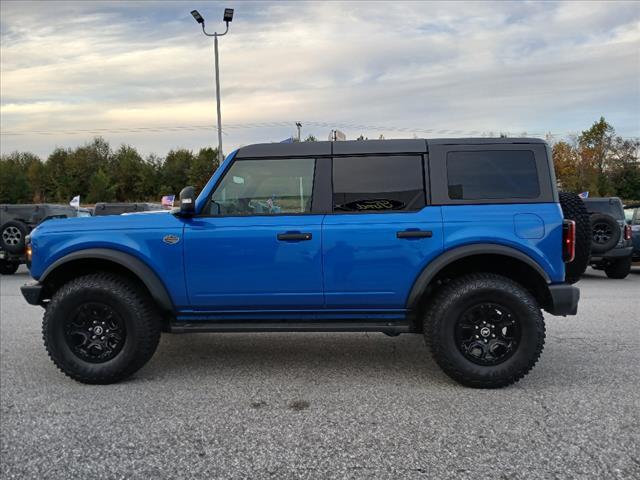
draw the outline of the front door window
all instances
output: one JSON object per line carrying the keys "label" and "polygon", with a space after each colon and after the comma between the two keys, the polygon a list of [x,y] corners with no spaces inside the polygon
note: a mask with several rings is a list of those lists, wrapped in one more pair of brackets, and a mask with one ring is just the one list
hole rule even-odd
{"label": "front door window", "polygon": [[231,216],[240,215],[264,215],[309,213],[311,209],[312,190],[315,164],[315,159],[278,159],[276,160],[242,160],[236,161],[225,175],[212,197],[210,209],[213,215]]}

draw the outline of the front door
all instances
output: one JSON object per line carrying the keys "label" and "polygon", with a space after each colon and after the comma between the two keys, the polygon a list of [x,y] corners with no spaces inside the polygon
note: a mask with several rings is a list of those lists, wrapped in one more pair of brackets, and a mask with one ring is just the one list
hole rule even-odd
{"label": "front door", "polygon": [[306,158],[284,159],[236,160],[230,167],[214,191],[210,203],[205,206],[205,212],[187,222],[185,228],[185,272],[190,302],[194,309],[215,311],[226,310],[250,310],[309,309],[323,306],[321,247],[321,226],[323,215],[312,213],[311,207],[315,165],[315,159]]}

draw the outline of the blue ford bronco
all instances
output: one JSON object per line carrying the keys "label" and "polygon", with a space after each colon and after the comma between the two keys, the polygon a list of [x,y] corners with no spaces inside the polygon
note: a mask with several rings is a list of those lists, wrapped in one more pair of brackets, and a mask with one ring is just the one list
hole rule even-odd
{"label": "blue ford bronco", "polygon": [[104,384],[119,381],[140,369],[154,354],[161,332],[382,332],[393,336],[403,333],[423,333],[434,358],[447,375],[466,386],[491,388],[506,386],[524,377],[538,360],[545,340],[544,310],[553,315],[575,315],[580,291],[565,280],[565,265],[575,259],[576,231],[571,202],[561,204],[548,145],[537,139],[482,139],[422,139],[249,145],[231,153],[196,198],[193,187],[182,189],[180,208],[170,212],[46,221],[31,233],[28,248],[33,281],[21,288],[27,302],[44,307],[43,334],[45,347],[56,366],[76,381]]}

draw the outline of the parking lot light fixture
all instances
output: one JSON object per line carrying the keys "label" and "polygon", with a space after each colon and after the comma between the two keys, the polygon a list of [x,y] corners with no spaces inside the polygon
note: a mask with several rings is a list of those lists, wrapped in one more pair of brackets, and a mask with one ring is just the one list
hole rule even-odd
{"label": "parking lot light fixture", "polygon": [[218,162],[219,166],[223,162],[222,147],[221,111],[220,87],[219,72],[218,37],[226,35],[229,29],[229,23],[232,22],[234,10],[227,7],[224,11],[223,20],[226,26],[225,31],[221,33],[214,32],[209,34],[205,29],[205,18],[196,10],[192,10],[191,14],[198,24],[202,26],[203,33],[207,36],[214,37],[214,56],[216,91],[217,113],[218,152]]}

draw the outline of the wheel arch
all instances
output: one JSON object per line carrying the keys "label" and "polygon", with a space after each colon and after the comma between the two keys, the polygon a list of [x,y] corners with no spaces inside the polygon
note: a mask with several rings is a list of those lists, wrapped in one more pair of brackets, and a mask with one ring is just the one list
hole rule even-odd
{"label": "wheel arch", "polygon": [[495,244],[473,244],[459,247],[446,251],[431,262],[425,267],[415,281],[407,298],[406,307],[416,314],[414,321],[417,329],[421,328],[420,323],[421,315],[428,304],[428,300],[441,283],[458,276],[468,273],[480,271],[500,274],[516,281],[532,292],[542,308],[546,308],[551,300],[548,286],[551,282],[550,277],[538,263],[529,256],[511,247]]}
{"label": "wheel arch", "polygon": [[170,294],[156,273],[145,263],[131,254],[109,249],[94,248],[81,250],[65,255],[50,265],[39,278],[39,282],[44,285],[48,296],[52,295],[60,286],[73,277],[98,270],[111,271],[125,275],[140,283],[146,290],[162,311],[173,312],[174,308]]}

